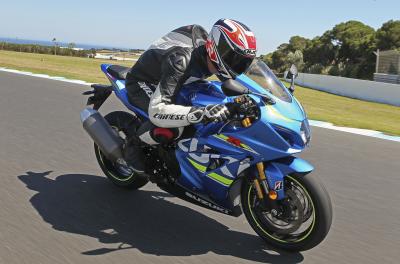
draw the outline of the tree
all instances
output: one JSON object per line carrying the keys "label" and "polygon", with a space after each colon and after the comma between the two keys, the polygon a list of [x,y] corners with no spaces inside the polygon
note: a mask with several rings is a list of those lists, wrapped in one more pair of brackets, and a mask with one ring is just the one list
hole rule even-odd
{"label": "tree", "polygon": [[304,66],[303,55],[303,53],[299,50],[294,51],[296,52],[289,52],[288,56],[287,57],[287,68],[289,68],[289,65],[294,64],[296,65],[299,71],[302,71]]}
{"label": "tree", "polygon": [[305,50],[310,41],[309,39],[299,36],[294,36],[290,38],[288,47],[290,51],[294,52],[298,50],[302,52]]}
{"label": "tree", "polygon": [[95,57],[97,53],[96,49],[92,48],[91,51],[91,55],[92,53],[93,57]]}
{"label": "tree", "polygon": [[363,59],[367,53],[372,53],[375,48],[375,30],[371,27],[366,25],[361,22],[357,21],[348,21],[348,22],[337,24],[329,33],[332,42],[339,50],[337,58],[340,61],[351,63],[360,63]]}
{"label": "tree", "polygon": [[328,66],[334,63],[337,56],[337,48],[333,44],[330,37],[330,31],[326,31],[321,37],[316,37],[309,42],[303,52],[303,58],[307,68],[311,67],[313,65],[318,64],[324,66],[322,67]]}
{"label": "tree", "polygon": [[343,70],[340,75],[347,77],[366,79],[370,79],[372,78],[375,66],[375,57],[373,52],[376,48],[376,33],[373,28],[358,21],[349,21],[347,22],[338,24],[331,30],[330,35],[332,42],[338,50],[337,58],[335,65],[342,62],[344,65]]}
{"label": "tree", "polygon": [[76,46],[76,44],[72,42],[68,44],[68,49],[74,49]]}
{"label": "tree", "polygon": [[272,64],[272,54],[274,53],[271,53],[273,52],[269,53],[265,55],[261,55],[260,58],[263,61],[269,66]]}
{"label": "tree", "polygon": [[400,21],[389,21],[384,24],[377,34],[373,28],[358,21],[348,21],[343,23],[338,24],[320,36],[316,37],[311,40],[300,36],[294,36],[290,38],[289,43],[283,43],[271,54],[262,57],[275,71],[282,72],[289,67],[292,62],[305,72],[328,74],[350,77],[354,78],[371,79],[375,68],[375,56],[373,52],[377,49],[377,42],[381,42],[378,47],[382,47],[399,48],[400,38]]}
{"label": "tree", "polygon": [[287,67],[288,63],[287,58],[287,54],[289,53],[288,46],[290,44],[285,43],[283,44],[281,44],[277,49],[271,56],[271,67],[275,69],[278,72],[283,72]]}
{"label": "tree", "polygon": [[384,50],[399,49],[400,47],[400,20],[390,20],[385,23],[384,23],[380,29],[378,29],[376,34],[377,48],[380,49]]}
{"label": "tree", "polygon": [[52,41],[54,44],[54,55],[57,55],[57,51],[56,53],[58,44],[57,42],[57,39],[55,38],[53,38]]}

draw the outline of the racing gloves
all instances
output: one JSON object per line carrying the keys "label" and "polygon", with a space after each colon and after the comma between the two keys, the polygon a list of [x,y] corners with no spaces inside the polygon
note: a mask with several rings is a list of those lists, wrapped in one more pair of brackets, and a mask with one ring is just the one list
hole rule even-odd
{"label": "racing gloves", "polygon": [[187,119],[189,123],[194,124],[202,122],[224,122],[231,118],[236,116],[239,114],[249,115],[251,116],[256,114],[255,109],[256,105],[250,97],[246,95],[243,95],[236,98],[235,102],[231,102],[224,104],[211,104],[204,107],[192,107],[190,111],[187,115]]}
{"label": "racing gloves", "polygon": [[228,120],[231,115],[231,114],[227,106],[223,104],[210,104],[212,105],[208,105],[205,107],[192,107],[192,108],[188,114],[187,117],[189,123],[195,124],[203,121],[204,122],[223,122],[227,120]]}

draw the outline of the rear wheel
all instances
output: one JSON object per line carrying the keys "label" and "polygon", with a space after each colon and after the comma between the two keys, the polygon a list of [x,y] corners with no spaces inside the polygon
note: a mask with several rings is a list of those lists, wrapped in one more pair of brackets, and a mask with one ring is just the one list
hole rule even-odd
{"label": "rear wheel", "polygon": [[274,206],[264,203],[272,203],[264,197],[264,202],[259,200],[252,182],[244,180],[241,196],[243,210],[249,223],[256,232],[262,238],[269,244],[277,248],[292,251],[302,251],[310,249],[316,246],[325,238],[329,231],[332,220],[332,207],[329,195],[322,184],[316,176],[308,174],[303,176],[295,176],[289,175],[285,177],[285,198],[275,202]]}
{"label": "rear wheel", "polygon": [[[123,164],[109,160],[102,152],[98,146],[94,143],[94,149],[97,160],[102,170],[107,177],[116,185],[120,187],[128,188],[133,189],[138,189],[144,186],[148,181],[147,177],[143,175],[134,172],[125,164]],[[137,118],[129,113],[121,111],[116,111],[108,114],[104,117],[110,125],[118,134],[121,138],[125,141],[129,133],[128,129],[133,126],[135,122],[138,122]]]}

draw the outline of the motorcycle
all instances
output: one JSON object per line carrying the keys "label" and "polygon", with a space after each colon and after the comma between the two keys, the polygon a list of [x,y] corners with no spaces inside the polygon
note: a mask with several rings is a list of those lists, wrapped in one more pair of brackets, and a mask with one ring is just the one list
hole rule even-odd
{"label": "motorcycle", "polygon": [[[294,95],[294,79],[298,73],[296,67],[292,66],[287,74],[291,81],[291,85],[288,89],[262,61],[256,59],[245,74],[239,76],[234,80],[228,80],[222,83],[217,81],[199,81],[184,86],[178,95],[177,104],[191,106],[205,106],[210,104],[233,103],[238,111],[226,122],[205,122],[186,127],[181,137],[177,140],[164,142],[158,145],[147,145],[143,143],[141,148],[146,158],[146,174],[138,174],[128,169],[122,154],[132,127],[138,127],[149,120],[148,114],[129,102],[125,85],[125,79],[129,68],[116,65],[102,64],[101,68],[112,85],[92,85],[93,90],[83,93],[90,96],[87,103],[88,107],[81,112],[81,120],[85,129],[94,141],[94,149],[97,160],[104,174],[117,186],[134,189],[139,189],[150,181],[156,184],[164,191],[195,204],[218,212],[237,217],[244,213],[248,222],[257,234],[271,246],[290,251],[301,251],[311,249],[320,243],[328,235],[332,220],[332,207],[329,195],[317,176],[310,174],[314,169],[312,165],[296,156],[308,146],[311,138],[311,131],[305,111]],[[97,111],[107,99],[113,92],[131,112],[115,111],[103,116]],[[158,128],[161,136],[166,132],[167,128]]]}

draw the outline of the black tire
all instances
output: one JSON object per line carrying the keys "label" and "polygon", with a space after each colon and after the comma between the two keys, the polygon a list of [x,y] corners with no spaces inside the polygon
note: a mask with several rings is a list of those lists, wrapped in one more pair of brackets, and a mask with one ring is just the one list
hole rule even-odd
{"label": "black tire", "polygon": [[[249,223],[255,232],[267,243],[276,248],[291,251],[302,251],[311,249],[323,241],[329,231],[332,221],[332,206],[330,198],[325,188],[320,180],[315,175],[307,174],[308,175],[299,176],[289,175],[285,177],[285,182],[289,180],[299,185],[306,195],[311,201],[309,209],[314,209],[308,217],[309,221],[312,221],[310,226],[304,230],[304,235],[298,237],[295,237],[291,240],[287,238],[291,235],[284,235],[280,238],[278,233],[271,231],[266,224],[262,220],[256,212],[255,206],[252,209],[252,200],[257,199],[252,182],[247,180],[243,181],[241,196],[241,199],[243,211]],[[286,238],[281,238],[286,236]]]}
{"label": "black tire", "polygon": [[[118,168],[115,163],[106,158],[106,157],[95,143],[94,145],[94,149],[96,157],[101,169],[110,181],[117,186],[130,189],[138,189],[144,186],[148,181],[147,177],[133,172],[132,174],[128,175],[123,174]],[[117,130],[119,134],[125,136],[129,134],[127,130],[130,125],[132,125],[132,122],[139,122],[135,116],[126,112],[120,111],[115,111],[108,114],[104,117],[111,127]]]}

